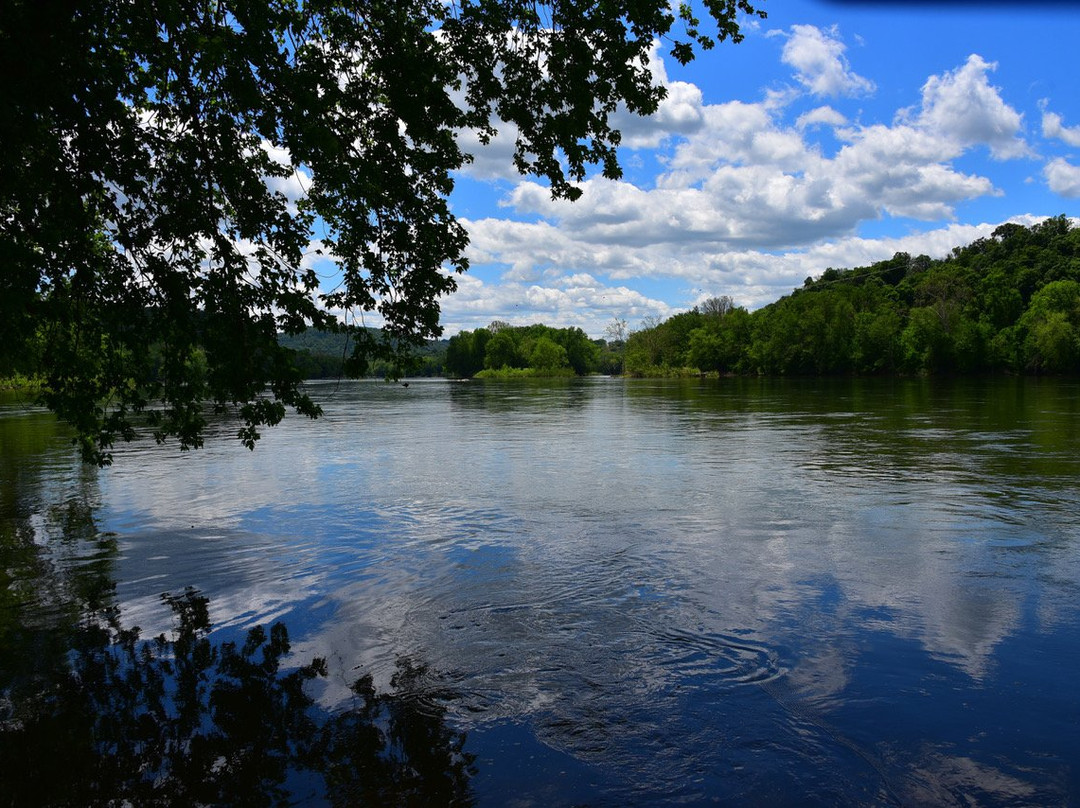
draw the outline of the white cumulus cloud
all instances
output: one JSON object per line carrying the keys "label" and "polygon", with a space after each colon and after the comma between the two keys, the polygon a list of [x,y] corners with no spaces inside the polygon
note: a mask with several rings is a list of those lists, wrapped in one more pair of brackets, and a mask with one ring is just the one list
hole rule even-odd
{"label": "white cumulus cloud", "polygon": [[841,113],[829,106],[821,106],[799,116],[796,122],[796,128],[801,130],[816,126],[841,127],[848,123],[847,118]]}
{"label": "white cumulus cloud", "polygon": [[1022,136],[1022,115],[1005,103],[1000,94],[1000,90],[989,83],[988,74],[997,68],[997,64],[985,61],[980,55],[971,54],[964,65],[954,71],[929,78],[922,88],[922,109],[918,118],[919,125],[947,136],[965,146],[981,144],[988,146],[994,158],[1005,159],[1028,155],[1030,151]]}
{"label": "white cumulus cloud", "polygon": [[1045,109],[1046,101],[1043,101],[1042,133],[1045,137],[1059,139],[1071,146],[1080,147],[1080,127],[1065,127],[1061,116],[1056,113],[1050,112]]}
{"label": "white cumulus cloud", "polygon": [[613,120],[613,124],[622,133],[622,145],[631,149],[655,148],[674,136],[687,135],[699,129],[703,122],[703,97],[700,89],[692,83],[670,79],[660,52],[661,43],[655,42],[650,50],[648,67],[653,77],[654,84],[665,89],[666,95],[653,115],[643,116],[631,114],[624,108],[620,108]]}
{"label": "white cumulus cloud", "polygon": [[1067,198],[1080,198],[1080,167],[1074,165],[1062,158],[1056,158],[1048,163],[1043,170],[1044,177],[1051,191]]}
{"label": "white cumulus cloud", "polygon": [[589,274],[579,272],[566,275],[552,273],[544,279],[544,284],[511,281],[489,284],[470,274],[460,278],[458,291],[443,300],[441,320],[448,335],[485,326],[496,319],[516,325],[527,325],[539,322],[555,327],[579,327],[592,335],[601,335],[606,326],[616,317],[635,322],[649,316],[669,317],[678,310],[662,300],[650,297],[626,286],[608,284]]}
{"label": "white cumulus cloud", "polygon": [[875,89],[874,82],[852,71],[844,54],[847,46],[839,39],[836,29],[823,30],[813,25],[793,25],[784,46],[781,58],[784,63],[795,69],[795,78],[815,95],[832,97],[845,96],[855,96],[873,93]]}

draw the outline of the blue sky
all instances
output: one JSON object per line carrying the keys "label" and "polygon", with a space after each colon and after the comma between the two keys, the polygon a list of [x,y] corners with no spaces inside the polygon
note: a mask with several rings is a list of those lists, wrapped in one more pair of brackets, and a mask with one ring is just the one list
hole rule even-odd
{"label": "blue sky", "polygon": [[684,69],[658,51],[655,74],[668,86],[669,97],[651,119],[625,119],[623,158],[625,176],[619,183],[590,177],[578,202],[553,202],[542,184],[513,174],[507,138],[477,150],[475,163],[458,177],[451,208],[469,229],[471,270],[442,305],[446,336],[498,320],[580,327],[596,337],[617,317],[638,328],[646,318],[665,318],[714,295],[728,295],[751,310],[765,305],[827,269],[865,265],[902,251],[939,257],[1009,221],[1029,223],[1050,215],[1080,216],[1080,96],[1076,85],[1080,64],[1080,3],[865,3],[854,0],[765,0],[768,20],[747,22],[742,44],[723,43]]}

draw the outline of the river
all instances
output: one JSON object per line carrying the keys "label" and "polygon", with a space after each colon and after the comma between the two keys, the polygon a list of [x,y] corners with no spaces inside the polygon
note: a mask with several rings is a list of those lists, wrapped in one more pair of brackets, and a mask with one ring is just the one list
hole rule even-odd
{"label": "river", "polygon": [[[248,452],[216,423],[204,449],[184,453],[148,440],[118,447],[113,467],[96,471],[79,465],[63,427],[47,414],[7,397],[0,411],[0,542],[3,546],[0,683],[11,684],[33,625],[74,625],[71,609],[115,605],[120,622],[152,636],[174,625],[162,595],[191,589],[207,599],[214,642],[238,641],[253,626],[283,621],[293,644],[285,665],[326,658],[327,672],[307,685],[318,708],[329,715],[349,708],[355,677],[368,673],[377,692],[426,690],[434,714],[460,744],[464,786],[454,799],[478,805],[1000,806],[1080,804],[1080,384],[1055,380],[627,380],[594,378],[540,383],[416,381],[315,383],[311,390],[326,412],[317,422],[290,416]],[[328,799],[311,780],[291,778],[282,801],[317,806]],[[426,671],[420,679],[397,676],[404,663]]]}

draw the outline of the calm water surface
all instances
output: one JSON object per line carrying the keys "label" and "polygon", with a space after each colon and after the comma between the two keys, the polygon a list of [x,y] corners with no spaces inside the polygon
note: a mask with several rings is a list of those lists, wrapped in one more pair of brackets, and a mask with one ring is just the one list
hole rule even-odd
{"label": "calm water surface", "polygon": [[216,638],[235,638],[256,624],[287,623],[297,663],[326,656],[330,674],[311,691],[330,711],[349,703],[348,684],[362,672],[386,690],[402,658],[427,666],[439,680],[446,719],[475,757],[469,788],[477,805],[1080,805],[1080,385],[1054,381],[661,382],[591,379],[542,385],[428,381],[315,385],[326,415],[318,422],[289,418],[250,453],[224,433],[193,454],[147,442],[121,447],[112,469],[82,469],[52,418],[9,401],[0,414],[0,495],[9,547],[1,640],[18,655],[12,620],[35,620],[12,594],[28,576],[57,590],[34,608],[62,611],[71,588],[48,583],[63,570],[94,577],[127,623],[154,634],[172,625],[159,595],[194,587],[208,598]]}

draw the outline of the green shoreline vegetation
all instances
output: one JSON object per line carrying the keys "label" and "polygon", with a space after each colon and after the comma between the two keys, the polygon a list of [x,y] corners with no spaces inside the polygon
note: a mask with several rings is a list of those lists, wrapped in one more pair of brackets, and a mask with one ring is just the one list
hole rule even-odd
{"label": "green shoreline vegetation", "polygon": [[[394,377],[398,375],[488,379],[557,378],[597,374],[652,378],[739,375],[876,375],[1077,374],[1080,370],[1080,229],[1062,214],[1029,227],[1003,224],[989,237],[955,249],[943,259],[897,253],[892,259],[848,270],[829,269],[783,298],[751,313],[725,296],[711,298],[700,306],[625,334],[621,321],[608,331],[612,340],[590,339],[581,328],[554,328],[546,325],[514,326],[501,322],[430,343],[415,352],[410,365],[371,365],[368,375]],[[279,338],[297,371],[306,379],[348,376],[349,338],[342,333],[309,331]],[[44,388],[29,355],[27,364],[0,381],[0,388],[41,393]]]}

